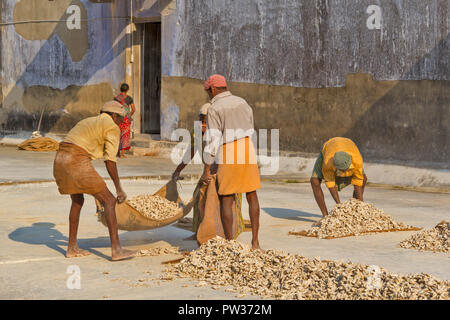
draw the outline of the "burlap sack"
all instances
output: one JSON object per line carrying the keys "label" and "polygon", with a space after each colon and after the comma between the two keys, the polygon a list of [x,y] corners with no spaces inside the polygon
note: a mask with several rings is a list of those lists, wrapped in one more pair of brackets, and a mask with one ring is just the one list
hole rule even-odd
{"label": "burlap sack", "polygon": [[[219,196],[217,192],[218,188],[217,183],[217,176],[213,174],[213,178],[207,186],[196,186],[201,190],[197,196],[197,200],[196,208],[198,205],[199,223],[197,231],[197,243],[200,245],[217,236],[225,237],[220,212],[220,203]],[[242,195],[240,194],[235,196],[235,200],[232,207],[233,213],[233,225],[232,232],[234,240],[245,228],[245,227],[241,212]]]}
{"label": "burlap sack", "polygon": [[57,151],[59,147],[59,143],[55,140],[47,137],[39,137],[35,138],[31,138],[19,144],[18,147],[19,150],[34,151],[40,152]]}
{"label": "burlap sack", "polygon": [[[152,195],[158,195],[165,198],[170,201],[177,203],[179,207],[176,215],[164,220],[155,220],[148,218],[132,207],[126,201],[120,204],[116,203],[116,214],[118,229],[130,231],[145,230],[153,229],[169,225],[184,217],[191,211],[194,201],[194,197],[186,204],[180,199],[176,183],[172,180]],[[107,226],[106,219],[103,212],[103,206],[96,200],[98,219],[103,225]]]}

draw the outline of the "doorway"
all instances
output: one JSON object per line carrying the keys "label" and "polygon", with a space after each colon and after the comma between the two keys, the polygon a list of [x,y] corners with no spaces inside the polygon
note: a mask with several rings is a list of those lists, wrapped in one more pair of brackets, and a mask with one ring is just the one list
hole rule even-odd
{"label": "doorway", "polygon": [[141,69],[143,77],[142,82],[142,104],[143,108],[141,108],[141,132],[151,134],[160,134],[160,103],[161,81],[161,22],[143,23],[142,51],[141,55],[143,58],[141,64]]}

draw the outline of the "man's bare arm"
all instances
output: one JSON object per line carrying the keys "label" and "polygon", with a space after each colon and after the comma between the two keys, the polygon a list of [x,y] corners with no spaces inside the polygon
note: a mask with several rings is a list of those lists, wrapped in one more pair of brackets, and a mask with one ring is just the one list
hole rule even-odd
{"label": "man's bare arm", "polygon": [[[172,179],[176,181],[176,179],[177,181],[182,170],[186,167],[188,163],[185,163],[185,161],[182,161],[177,167],[172,175]],[[183,155],[183,160],[187,158],[189,155],[189,151],[190,153],[190,160],[191,162],[195,155],[195,148],[193,147],[191,147],[190,151],[188,150],[186,150],[184,157]]]}
{"label": "man's bare arm", "polygon": [[127,195],[126,195],[121,186],[117,168],[116,162],[108,160],[106,160],[105,163],[108,173],[111,178],[112,179],[116,189],[117,197],[118,202],[121,203],[126,200]]}
{"label": "man's bare arm", "polygon": [[354,192],[355,198],[361,201],[363,201],[363,187],[361,186],[354,185]]}
{"label": "man's bare arm", "polygon": [[336,184],[334,187],[330,188],[329,189],[330,192],[333,198],[338,205],[340,202],[339,196]]}
{"label": "man's bare arm", "polygon": [[203,175],[202,175],[201,179],[203,182],[203,184],[209,184],[212,178],[210,171],[211,164],[205,164],[204,167]]}

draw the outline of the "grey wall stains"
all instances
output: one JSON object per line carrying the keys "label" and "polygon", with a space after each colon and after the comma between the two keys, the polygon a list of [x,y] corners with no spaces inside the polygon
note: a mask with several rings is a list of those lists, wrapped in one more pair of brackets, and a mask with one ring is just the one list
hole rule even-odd
{"label": "grey wall stains", "polygon": [[[178,0],[179,40],[176,45],[176,67],[168,76],[184,76],[203,79],[213,73],[222,73],[233,81],[311,87],[343,86],[348,73],[362,72],[372,74],[375,80],[450,80],[449,31],[449,0],[400,0],[396,1],[384,0],[375,1],[367,0],[342,0],[338,1],[316,0],[305,1],[299,0],[271,1],[253,0],[238,1],[228,0],[204,0],[192,1]],[[382,10],[381,29],[369,30],[366,23],[370,15],[365,12],[371,4],[378,4]]]}
{"label": "grey wall stains", "polygon": [[[0,81],[2,80],[1,78],[2,64],[3,48],[2,37],[2,33],[0,29]],[[0,110],[3,106],[3,86],[1,82],[0,85]],[[4,2],[0,1],[0,23],[4,22],[3,21],[3,3]],[[0,128],[2,128],[1,126],[1,122],[0,124]]]}
{"label": "grey wall stains", "polygon": [[[178,0],[176,32],[172,35],[174,55],[172,63],[164,68],[163,96],[162,107],[174,104],[180,107],[180,126],[189,127],[205,98],[201,90],[201,81],[190,81],[186,78],[204,80],[213,73],[223,73],[231,83],[232,92],[248,100],[254,109],[256,126],[260,128],[280,128],[280,147],[286,150],[317,152],[324,141],[334,136],[346,136],[355,140],[366,155],[372,159],[387,159],[411,161],[450,161],[450,45],[449,0],[335,0],[295,0],[273,1],[251,0],[240,1],[226,0],[200,0],[196,1]],[[379,22],[375,13],[379,8],[381,13]],[[192,90],[195,82],[199,87],[197,91]],[[370,5],[377,5],[376,9],[368,10]],[[196,98],[191,96],[198,91]]]}

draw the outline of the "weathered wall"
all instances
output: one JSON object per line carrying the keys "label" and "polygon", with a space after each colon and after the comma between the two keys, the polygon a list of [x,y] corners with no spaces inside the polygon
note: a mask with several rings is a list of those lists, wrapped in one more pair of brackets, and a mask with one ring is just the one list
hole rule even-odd
{"label": "weathered wall", "polygon": [[[256,128],[273,129],[280,129],[280,149],[318,153],[322,144],[328,139],[335,136],[344,136],[353,139],[367,159],[383,159],[429,161],[450,161],[450,107],[450,82],[425,80],[415,81],[374,81],[369,74],[352,74],[347,77],[346,86],[337,88],[302,88],[232,82],[229,87],[233,94],[243,97],[253,108]],[[209,99],[203,89],[203,81],[194,79],[179,77],[163,77],[163,85],[165,94],[164,100],[180,107],[179,126],[192,129],[193,123],[197,119],[200,106]]]}
{"label": "weathered wall", "polygon": [[[344,85],[348,73],[365,73],[373,75],[375,80],[450,80],[450,58],[449,51],[450,41],[449,0],[357,0],[341,0],[337,1],[321,0],[296,0],[274,1],[249,0],[236,2],[232,0],[204,0],[192,1],[178,0],[178,40],[175,46],[176,54],[175,65],[168,76],[181,76],[203,79],[213,73],[222,73],[232,81],[308,87],[331,87]],[[381,8],[380,29],[369,29],[367,23],[371,16],[366,11],[373,3]]]}
{"label": "weathered wall", "polygon": [[[212,73],[222,73],[231,83],[232,92],[247,99],[254,109],[256,126],[260,128],[280,128],[280,146],[284,149],[317,153],[324,140],[334,136],[346,136],[355,140],[366,156],[375,159],[450,161],[450,35],[449,2],[445,0],[411,0],[349,1],[310,0],[262,1],[204,0],[194,1],[178,0],[176,34],[173,38],[173,62],[163,70],[164,80],[162,84],[162,109],[179,110],[179,127],[191,127],[199,108],[207,99],[200,84]],[[372,3],[381,7],[381,22],[378,28],[369,28],[373,12],[366,13]]]}
{"label": "weathered wall", "polygon": [[71,123],[75,123],[82,118],[97,113],[103,103],[112,98],[119,85],[126,77],[126,50],[129,40],[126,31],[128,10],[127,1],[107,1],[69,0],[54,1],[42,0],[3,0],[2,22],[9,24],[1,26],[2,57],[1,78],[3,97],[0,109],[0,123],[7,130],[35,130],[41,109],[45,111],[41,130],[67,131]]}
{"label": "weathered wall", "polygon": [[[2,33],[0,29],[0,80],[2,80],[1,76],[2,64],[2,59],[3,53],[2,55],[3,50],[2,49],[3,45],[2,40]],[[3,3],[4,2],[0,1],[0,23],[3,23]],[[1,82],[0,84],[0,107],[1,107],[3,100],[3,87]],[[0,123],[0,127],[1,129],[1,125]]]}
{"label": "weathered wall", "polygon": [[[255,112],[256,126],[260,128],[280,128],[281,148],[315,153],[328,137],[343,135],[355,139],[367,157],[382,159],[449,161],[450,66],[449,5],[448,0],[307,0],[266,1],[262,0],[133,0],[135,18],[140,22],[162,20],[162,73],[161,112],[165,139],[174,127],[191,127],[200,107],[207,99],[200,83],[212,73],[223,73],[231,83],[232,91],[248,100]],[[24,129],[35,130],[41,108],[46,108],[44,128],[54,131],[64,131],[79,119],[96,112],[123,80],[140,73],[130,66],[129,38],[126,28],[130,1],[94,0],[2,0],[0,10],[2,22],[12,24],[0,27],[2,99],[0,110],[0,123],[12,130]],[[82,8],[81,30],[67,30],[67,21],[71,15],[63,9],[74,4]],[[373,14],[366,11],[372,3],[381,7],[381,22],[378,30],[367,27]],[[52,22],[19,24],[21,19],[48,19]],[[140,78],[132,77],[136,87]]]}

